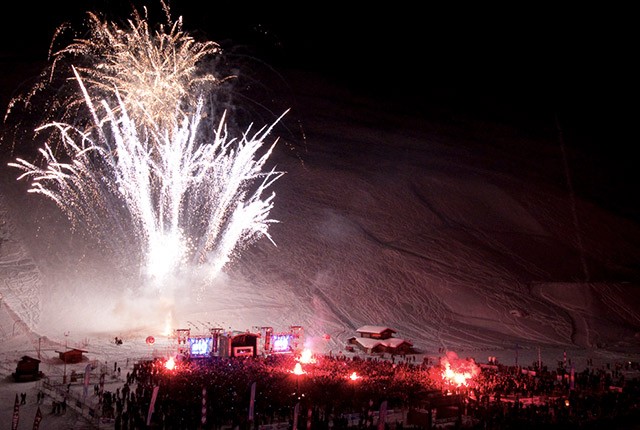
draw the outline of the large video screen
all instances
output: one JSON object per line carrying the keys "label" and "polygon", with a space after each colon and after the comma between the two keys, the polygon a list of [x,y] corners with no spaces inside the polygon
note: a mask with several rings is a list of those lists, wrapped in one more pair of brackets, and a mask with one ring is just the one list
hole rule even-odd
{"label": "large video screen", "polygon": [[293,338],[293,334],[273,334],[272,337],[272,348],[273,352],[289,352],[292,348]]}
{"label": "large video screen", "polygon": [[189,353],[191,357],[199,358],[200,357],[207,357],[211,355],[213,348],[213,337],[191,337],[187,339],[189,346]]}

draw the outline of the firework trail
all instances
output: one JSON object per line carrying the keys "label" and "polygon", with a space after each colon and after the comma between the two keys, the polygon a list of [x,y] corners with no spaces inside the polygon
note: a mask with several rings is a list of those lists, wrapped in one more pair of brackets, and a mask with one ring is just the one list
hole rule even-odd
{"label": "firework trail", "polygon": [[[218,50],[214,43],[196,43],[181,30],[181,20],[174,22],[167,33],[162,29],[152,34],[145,19],[136,13],[127,30],[102,22],[91,14],[92,38],[75,42],[55,55],[57,60],[72,54],[81,57],[81,66],[72,70],[80,91],[54,103],[61,118],[37,127],[35,132],[54,131],[39,150],[43,163],[37,163],[18,158],[10,165],[23,171],[18,179],[31,179],[30,192],[43,195],[54,201],[69,218],[75,228],[83,227],[124,265],[135,263],[145,276],[161,285],[165,277],[186,265],[201,265],[212,278],[244,247],[265,236],[271,240],[267,227],[275,221],[269,218],[275,194],[266,191],[284,172],[262,171],[277,141],[265,148],[266,139],[282,116],[271,125],[253,132],[250,125],[238,139],[228,135],[226,115],[222,114],[216,125],[211,115],[205,114],[205,90],[210,90],[221,81],[197,68],[199,61]],[[22,100],[28,103],[44,87],[37,87]],[[103,60],[91,64],[97,57]]]}

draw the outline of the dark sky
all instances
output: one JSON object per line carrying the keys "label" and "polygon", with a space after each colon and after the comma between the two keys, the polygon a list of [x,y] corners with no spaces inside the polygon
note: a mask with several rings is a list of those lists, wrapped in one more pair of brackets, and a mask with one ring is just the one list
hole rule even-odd
{"label": "dark sky", "polygon": [[[396,2],[376,5],[372,2],[265,2],[257,7],[243,2],[206,2],[181,0],[170,3],[173,16],[183,15],[185,29],[201,37],[227,44],[247,46],[252,54],[275,67],[292,67],[313,70],[357,92],[406,102],[407,106],[418,110],[445,94],[449,103],[461,109],[475,110],[480,116],[492,110],[531,116],[547,121],[556,113],[575,138],[567,142],[593,150],[594,163],[606,164],[620,186],[636,180],[633,144],[637,132],[629,127],[636,122],[632,108],[637,102],[636,77],[637,33],[631,9],[618,6],[588,6],[584,3],[568,6],[539,3],[493,6],[435,2]],[[0,29],[2,51],[6,61],[7,51],[44,58],[54,30],[63,21],[79,24],[89,10],[105,13],[109,17],[127,17],[132,10],[129,0],[89,0],[84,2],[47,2],[36,7],[29,2],[20,2],[3,11],[4,22]],[[152,15],[159,10],[159,2],[135,1],[136,5],[149,4]]]}
{"label": "dark sky", "polygon": [[[185,29],[212,40],[246,44],[255,50],[255,55],[277,66],[295,66],[319,71],[357,90],[392,97],[406,97],[420,104],[431,91],[446,88],[463,100],[485,99],[487,95],[507,105],[522,109],[544,105],[558,110],[570,105],[576,115],[584,115],[590,124],[592,117],[619,115],[619,105],[630,101],[628,84],[634,76],[635,48],[631,10],[584,6],[574,7],[542,4],[520,5],[516,7],[451,4],[443,7],[440,2],[401,2],[392,5],[367,2],[265,2],[258,7],[241,2],[174,1],[170,4],[174,16],[183,15]],[[129,0],[87,0],[83,2],[47,2],[35,8],[30,2],[13,3],[11,12],[3,10],[2,46],[19,47],[22,51],[44,56],[55,27],[66,20],[79,23],[88,10],[103,12],[110,17],[127,17],[132,9]],[[136,5],[148,4],[152,14],[159,11],[159,2],[135,0]]]}
{"label": "dark sky", "polygon": [[[632,64],[633,54],[626,49],[634,47],[630,11],[581,6],[577,8],[537,5],[514,8],[463,5],[435,6],[428,2],[401,2],[397,4],[375,6],[370,2],[307,2],[287,3],[277,2],[273,5],[248,6],[245,2],[203,2],[174,0],[171,5],[172,14],[183,16],[186,30],[200,30],[213,41],[229,38],[250,42],[275,58],[322,68],[338,73],[359,74],[368,69],[372,78],[403,75],[413,78],[424,75],[446,79],[459,79],[470,87],[486,81],[522,87],[544,86],[597,79],[601,73],[611,77]],[[130,1],[121,0],[86,0],[82,2],[49,2],[36,6],[28,2],[19,2],[3,13],[3,45],[25,44],[32,49],[46,49],[54,28],[66,20],[79,21],[88,10],[104,12],[112,17],[126,17],[131,11]],[[152,13],[159,11],[158,2],[135,0],[136,5],[150,4],[149,9]],[[604,84],[591,81],[592,85]]]}
{"label": "dark sky", "polygon": [[[185,29],[198,32],[212,40],[233,39],[238,42],[251,44],[265,60],[313,68],[366,86],[387,87],[392,92],[446,85],[472,91],[527,92],[538,94],[564,91],[573,95],[592,91],[603,97],[617,88],[621,79],[633,76],[630,69],[634,60],[632,15],[629,10],[581,6],[573,8],[538,4],[513,8],[459,5],[441,6],[437,3],[422,2],[375,5],[371,2],[262,2],[270,5],[249,6],[244,2],[174,1],[170,4],[173,14],[183,16]],[[131,11],[130,1],[121,0],[86,0],[82,2],[47,2],[35,7],[29,2],[20,2],[3,11],[2,45],[19,46],[34,52],[45,52],[56,26],[67,20],[78,23],[88,10],[104,12],[111,17],[126,17]],[[150,4],[149,9],[152,13],[159,11],[159,2],[135,0],[136,5]]]}

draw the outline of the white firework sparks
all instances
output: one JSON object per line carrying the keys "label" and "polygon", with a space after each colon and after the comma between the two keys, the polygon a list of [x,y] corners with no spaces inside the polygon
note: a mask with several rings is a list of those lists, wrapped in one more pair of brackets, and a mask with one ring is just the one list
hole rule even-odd
{"label": "white firework sparks", "polygon": [[[219,77],[212,72],[219,64],[220,45],[211,41],[198,41],[183,30],[182,17],[172,20],[168,5],[160,1],[166,21],[154,29],[148,23],[146,7],[143,14],[134,9],[131,17],[123,26],[103,19],[96,13],[88,12],[86,22],[89,38],[74,38],[72,42],[60,49],[53,49],[70,29],[68,24],[59,25],[51,42],[50,53],[50,65],[42,73],[39,80],[30,91],[11,100],[5,116],[5,122],[19,105],[28,111],[44,108],[44,122],[64,122],[83,129],[88,115],[83,96],[77,92],[71,73],[72,68],[79,72],[87,90],[93,100],[106,99],[115,112],[124,107],[142,134],[149,128],[160,126],[170,132],[174,130],[183,115],[192,115],[196,105],[195,101],[206,93],[209,104],[207,115],[219,116],[229,106],[220,85],[234,76]],[[47,144],[56,139],[45,136]],[[107,113],[100,110],[99,116],[106,117]],[[177,110],[177,115],[166,114]],[[50,131],[41,127],[38,131]],[[114,94],[117,87],[118,97]]]}
{"label": "white firework sparks", "polygon": [[58,128],[61,139],[59,153],[55,153],[47,143],[40,151],[45,161],[43,168],[20,158],[10,165],[24,171],[19,177],[32,179],[30,192],[39,193],[53,200],[76,225],[83,225],[117,253],[133,242],[140,267],[148,277],[160,280],[185,264],[198,264],[207,266],[210,276],[216,276],[237,251],[262,236],[270,238],[268,226],[275,221],[269,218],[275,193],[265,196],[267,189],[284,173],[273,170],[266,172],[262,170],[278,139],[265,149],[265,140],[281,117],[271,125],[252,133],[251,125],[239,139],[229,138],[224,117],[215,131],[213,141],[202,142],[199,136],[202,102],[196,103],[193,113],[188,115],[177,107],[175,127],[167,130],[149,118],[142,133],[116,89],[117,109],[110,107],[106,101],[101,101],[101,112],[106,112],[104,117],[99,116],[87,90],[76,72],[85,101],[93,117],[93,126],[83,131],[69,125],[57,122],[41,126]]}
{"label": "white firework sparks", "polygon": [[[267,190],[284,172],[262,171],[277,141],[265,147],[265,140],[281,117],[270,126],[253,131],[250,125],[240,137],[230,138],[227,128],[227,99],[218,92],[220,84],[230,77],[220,79],[209,71],[220,51],[218,44],[208,41],[198,42],[182,30],[182,18],[172,22],[168,6],[161,1],[167,22],[152,31],[145,16],[135,12],[124,28],[103,20],[93,13],[88,14],[89,36],[50,54],[52,61],[30,93],[12,100],[7,115],[20,101],[27,109],[45,105],[44,124],[35,128],[37,136],[46,136],[39,150],[42,162],[32,162],[19,158],[9,165],[23,170],[19,178],[31,180],[30,192],[43,195],[54,201],[70,219],[74,228],[86,231],[100,243],[120,268],[139,270],[160,287],[168,275],[187,265],[205,266],[210,277],[216,276],[239,251],[261,237],[271,238],[268,231],[274,195]],[[80,84],[81,92],[70,86],[71,81]],[[52,44],[65,28],[64,24],[58,30]],[[42,104],[37,97],[46,97]],[[68,70],[74,78],[64,74]]]}

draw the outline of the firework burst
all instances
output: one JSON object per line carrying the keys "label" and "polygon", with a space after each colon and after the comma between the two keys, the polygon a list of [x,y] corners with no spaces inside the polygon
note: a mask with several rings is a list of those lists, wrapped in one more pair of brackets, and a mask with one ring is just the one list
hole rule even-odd
{"label": "firework burst", "polygon": [[[107,100],[114,110],[126,107],[128,116],[136,122],[139,132],[143,133],[158,126],[173,131],[183,115],[192,115],[196,104],[193,100],[200,99],[210,101],[209,110],[204,111],[207,115],[219,118],[228,107],[228,99],[219,90],[222,83],[234,77],[230,75],[218,77],[214,72],[221,49],[217,43],[210,41],[197,41],[183,29],[182,17],[172,20],[168,4],[161,2],[166,21],[153,29],[149,23],[147,9],[142,13],[134,9],[131,18],[121,25],[105,20],[95,13],[88,12],[86,21],[88,38],[73,38],[72,42],[59,49],[55,48],[71,29],[69,24],[60,25],[54,34],[49,51],[50,63],[31,90],[11,100],[5,116],[5,122],[19,105],[29,112],[47,105],[43,122],[64,122],[81,128],[92,122],[82,122],[89,118],[83,95],[79,94],[71,70],[75,69],[80,73],[87,91],[93,100]],[[106,117],[108,112],[98,111],[99,117]],[[42,133],[51,130],[40,127],[37,132]],[[52,142],[51,135],[47,134],[44,141]]]}
{"label": "firework burst", "polygon": [[229,138],[223,117],[211,142],[203,142],[197,133],[201,123],[202,102],[196,104],[193,114],[176,113],[176,127],[170,131],[148,121],[143,134],[121,99],[117,109],[113,109],[103,100],[100,109],[106,113],[105,119],[99,116],[86,88],[77,74],[85,100],[94,120],[93,127],[83,130],[58,122],[41,126],[58,130],[61,143],[57,154],[47,144],[39,151],[46,162],[40,166],[20,158],[8,165],[21,169],[23,173],[18,179],[31,178],[30,192],[41,194],[51,199],[64,211],[75,226],[83,226],[111,248],[115,255],[123,249],[139,249],[138,259],[145,274],[151,278],[160,278],[184,264],[205,264],[214,277],[237,251],[261,237],[268,236],[268,226],[275,221],[268,218],[275,194],[262,198],[269,186],[284,172],[262,170],[277,141],[264,150],[264,143],[274,125],[251,133],[251,125],[240,139]]}
{"label": "firework burst", "polygon": [[[21,101],[29,107],[36,98],[52,88],[63,64],[68,65],[73,77],[65,77],[65,90],[55,92],[44,122],[34,130],[47,136],[39,151],[41,163],[19,158],[9,165],[23,171],[19,178],[31,180],[30,192],[43,195],[55,202],[70,219],[74,228],[81,228],[99,241],[122,266],[136,265],[144,275],[161,285],[166,276],[187,264],[206,267],[209,277],[214,277],[244,247],[265,236],[271,240],[267,227],[275,221],[269,218],[275,194],[266,191],[284,172],[262,171],[277,141],[265,147],[266,139],[282,116],[270,125],[253,132],[251,125],[237,138],[229,137],[224,106],[213,103],[210,94],[223,82],[201,65],[220,50],[214,42],[197,42],[182,30],[182,20],[171,21],[168,7],[162,2],[168,23],[152,32],[145,15],[135,13],[125,28],[102,20],[89,12],[90,38],[79,39],[52,55],[53,63],[42,76],[48,76],[24,97],[15,99],[9,109]],[[74,82],[75,91],[69,91],[68,82]]]}

